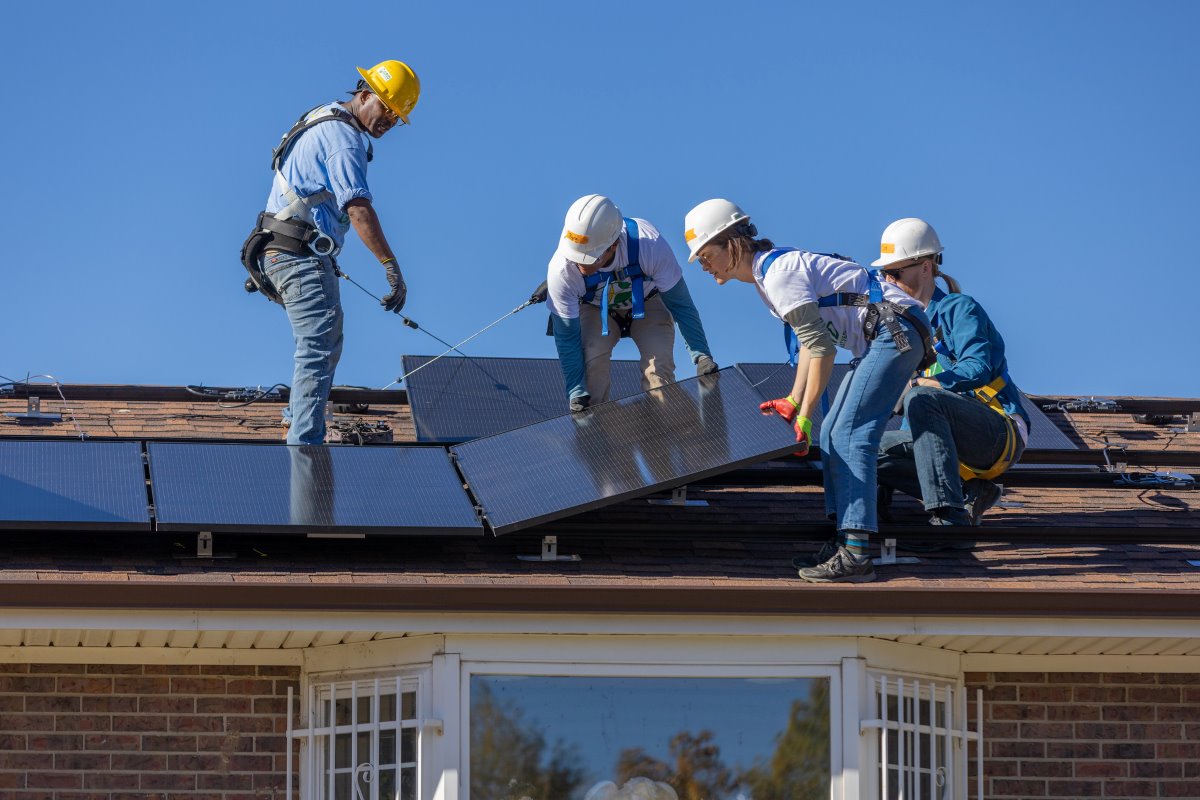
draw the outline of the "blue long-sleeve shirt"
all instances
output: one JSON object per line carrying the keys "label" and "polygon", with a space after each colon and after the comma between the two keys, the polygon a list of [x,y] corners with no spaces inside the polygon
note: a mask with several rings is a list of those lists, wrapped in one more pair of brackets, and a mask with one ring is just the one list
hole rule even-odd
{"label": "blue long-sleeve shirt", "polygon": [[[981,305],[971,296],[959,293],[948,294],[937,287],[925,310],[942,344],[938,347],[937,362],[941,370],[930,376],[947,390],[963,394],[968,394],[986,385],[1007,372],[1004,340]],[[998,399],[1009,416],[1020,415],[1028,427],[1031,421],[1020,403],[1020,391],[1010,377],[1005,387],[998,393]]]}

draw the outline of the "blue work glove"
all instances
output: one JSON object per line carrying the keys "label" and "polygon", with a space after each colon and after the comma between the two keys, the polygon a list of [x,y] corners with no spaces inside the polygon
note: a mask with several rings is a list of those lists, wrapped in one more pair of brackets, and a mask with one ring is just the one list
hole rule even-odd
{"label": "blue work glove", "polygon": [[381,300],[381,305],[387,310],[398,314],[405,304],[407,292],[406,284],[396,261],[392,258],[384,265],[386,277],[390,290]]}

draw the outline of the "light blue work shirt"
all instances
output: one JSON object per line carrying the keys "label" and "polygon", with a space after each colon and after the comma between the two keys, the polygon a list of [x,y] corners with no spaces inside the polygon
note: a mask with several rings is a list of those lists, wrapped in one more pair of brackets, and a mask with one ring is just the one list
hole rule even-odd
{"label": "light blue work shirt", "polygon": [[[368,143],[366,134],[347,123],[333,117],[302,132],[294,142],[274,179],[266,206],[267,213],[276,213],[289,204],[283,195],[285,189],[280,184],[279,174],[300,197],[307,197],[328,189],[335,196],[313,209],[315,223],[321,232],[331,237],[340,249],[351,221],[345,211],[346,204],[357,198],[373,199],[366,180]],[[331,103],[313,110],[308,116],[321,114],[337,103]]]}

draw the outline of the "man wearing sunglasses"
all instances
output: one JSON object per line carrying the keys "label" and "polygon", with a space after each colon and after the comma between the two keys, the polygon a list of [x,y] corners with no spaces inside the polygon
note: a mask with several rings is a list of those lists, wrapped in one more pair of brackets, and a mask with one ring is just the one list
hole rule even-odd
{"label": "man wearing sunglasses", "polygon": [[[983,307],[973,298],[961,292],[958,282],[941,270],[943,248],[934,229],[921,219],[907,218],[891,223],[882,235],[880,258],[873,263],[885,280],[905,290],[923,306],[933,326],[936,362],[912,380],[904,398],[905,423],[903,430],[886,432],[881,442],[878,469],[883,505],[894,488],[921,499],[934,525],[949,526],[979,525],[980,516],[1000,498],[995,479],[1019,459],[1028,438],[1029,419],[1021,404],[1020,392],[1008,373],[1004,341]],[[956,538],[950,546],[971,547],[971,541]],[[934,283],[939,276],[946,284],[948,293]]]}
{"label": "man wearing sunglasses", "polygon": [[421,92],[418,77],[405,63],[389,59],[367,70],[358,68],[361,78],[346,101],[322,104],[304,114],[283,137],[271,156],[274,178],[266,206],[242,250],[242,262],[250,274],[246,289],[260,292],[286,308],[297,350],[289,404],[284,413],[288,444],[322,444],[325,436],[325,408],[343,345],[343,322],[336,257],[351,226],[383,267],[390,291],[380,301],[387,310],[398,313],[406,302],[405,282],[373,206],[365,172],[374,152],[370,139],[378,139],[398,124],[406,124]]}

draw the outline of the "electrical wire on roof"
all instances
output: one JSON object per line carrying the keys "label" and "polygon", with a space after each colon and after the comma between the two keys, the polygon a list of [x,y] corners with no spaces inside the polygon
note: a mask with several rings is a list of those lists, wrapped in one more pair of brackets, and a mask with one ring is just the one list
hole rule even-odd
{"label": "electrical wire on roof", "polygon": [[[233,390],[220,390],[200,385],[188,385],[184,388],[191,394],[201,397],[210,398],[218,398],[217,407],[224,409],[234,409],[249,406],[273,394],[278,397],[277,389],[291,389],[287,384],[277,383],[265,389],[259,387],[255,389]],[[223,402],[232,399],[244,400],[243,402],[233,403]]]}
{"label": "electrical wire on roof", "polygon": [[44,374],[31,375],[27,373],[26,379],[22,382],[12,381],[6,378],[4,379],[14,386],[21,385],[32,385],[32,379],[39,378],[44,378],[51,382],[61,399],[63,410],[70,418],[78,436],[81,441],[86,440],[86,436],[79,424],[75,416],[73,409],[69,407],[68,402],[63,392],[61,383],[54,375]]}

